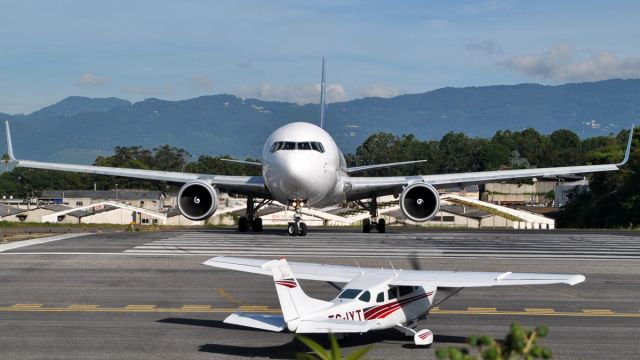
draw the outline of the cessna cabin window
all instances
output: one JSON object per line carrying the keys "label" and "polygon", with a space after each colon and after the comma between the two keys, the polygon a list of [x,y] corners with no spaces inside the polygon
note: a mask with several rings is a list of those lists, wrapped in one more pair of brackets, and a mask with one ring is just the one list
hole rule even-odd
{"label": "cessna cabin window", "polygon": [[341,293],[339,294],[338,298],[343,299],[354,299],[363,291],[360,289],[346,289]]}
{"label": "cessna cabin window", "polygon": [[326,152],[321,142],[316,142],[274,142],[270,150],[271,154],[280,150],[313,150],[322,153]]}
{"label": "cessna cabin window", "polygon": [[361,301],[365,302],[369,302],[371,298],[370,292],[369,291],[365,291],[358,299]]}
{"label": "cessna cabin window", "polygon": [[397,288],[395,287],[391,287],[388,291],[388,298],[389,300],[396,299],[397,297]]}
{"label": "cessna cabin window", "polygon": [[384,302],[384,292],[380,292],[380,294],[379,292],[376,298],[376,302],[380,303]]}
{"label": "cessna cabin window", "polygon": [[414,288],[415,287],[409,286],[399,286],[399,296],[402,297],[413,292]]}

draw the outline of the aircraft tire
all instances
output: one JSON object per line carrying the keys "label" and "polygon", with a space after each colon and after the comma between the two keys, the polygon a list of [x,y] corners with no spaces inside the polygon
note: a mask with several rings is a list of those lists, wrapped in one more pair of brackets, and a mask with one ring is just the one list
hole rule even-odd
{"label": "aircraft tire", "polygon": [[385,233],[386,229],[386,222],[383,218],[379,219],[377,225],[377,229],[379,233]]}
{"label": "aircraft tire", "polygon": [[306,223],[302,222],[300,222],[299,225],[299,236],[306,236],[308,231]]}
{"label": "aircraft tire", "polygon": [[253,220],[252,227],[254,232],[261,232],[263,231],[263,227],[262,220],[261,218],[256,218]]}
{"label": "aircraft tire", "polygon": [[298,224],[294,222],[290,222],[289,224],[288,222],[288,228],[287,228],[289,236],[297,236],[299,232],[298,225]]}
{"label": "aircraft tire", "polygon": [[240,217],[238,223],[238,228],[239,232],[247,232],[248,230],[248,220],[247,218],[243,216],[244,217]]}
{"label": "aircraft tire", "polygon": [[364,219],[362,223],[363,231],[363,233],[370,233],[371,229],[371,224],[370,219]]}

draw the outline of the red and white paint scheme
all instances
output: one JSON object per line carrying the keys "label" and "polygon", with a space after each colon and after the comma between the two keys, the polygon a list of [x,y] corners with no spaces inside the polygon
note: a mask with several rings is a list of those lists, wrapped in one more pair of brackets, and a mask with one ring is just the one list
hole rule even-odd
{"label": "red and white paint scheme", "polygon": [[[224,319],[225,323],[278,332],[286,329],[296,333],[365,333],[369,331],[393,328],[413,337],[415,345],[430,345],[433,341],[433,331],[419,327],[419,320],[425,320],[431,309],[465,287],[481,287],[515,285],[539,285],[563,283],[573,285],[583,282],[586,278],[582,275],[563,274],[437,271],[382,269],[294,262],[288,263],[285,259],[275,260],[265,260],[228,257],[217,257],[204,262],[207,266],[272,276],[282,311],[282,315],[235,313]],[[312,298],[306,295],[299,284],[298,279],[322,281],[345,284],[336,297],[328,301]],[[436,293],[439,288],[446,295],[435,301]]]}

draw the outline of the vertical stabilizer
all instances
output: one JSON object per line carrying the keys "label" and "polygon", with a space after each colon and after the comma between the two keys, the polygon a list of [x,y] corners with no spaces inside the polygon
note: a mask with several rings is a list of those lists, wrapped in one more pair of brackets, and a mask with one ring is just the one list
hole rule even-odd
{"label": "vertical stabilizer", "polygon": [[325,91],[325,60],[323,56],[322,61],[322,71],[321,80],[320,107],[320,127],[324,129],[325,107],[326,98]]}
{"label": "vertical stabilizer", "polygon": [[288,323],[299,319],[328,305],[330,303],[308,297],[304,292],[297,281],[285,259],[271,262],[271,267],[276,288],[284,319]]}
{"label": "vertical stabilizer", "polygon": [[8,156],[11,161],[16,161],[16,159],[14,155],[10,130],[9,123],[8,121],[5,121],[6,131],[7,151]]}

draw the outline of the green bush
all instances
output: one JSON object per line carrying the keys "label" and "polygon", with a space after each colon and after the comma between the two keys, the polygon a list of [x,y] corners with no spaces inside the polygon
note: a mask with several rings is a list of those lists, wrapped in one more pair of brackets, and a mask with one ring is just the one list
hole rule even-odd
{"label": "green bush", "polygon": [[531,330],[526,329],[516,323],[511,325],[510,331],[505,338],[504,342],[500,342],[489,336],[485,335],[478,336],[474,335],[468,338],[468,342],[477,353],[476,355],[472,355],[468,349],[449,346],[451,347],[441,348],[436,351],[436,356],[438,359],[461,360],[476,360],[481,359],[485,360],[534,359],[550,359],[552,356],[552,352],[549,348],[541,346],[537,344],[538,339],[548,335],[548,328],[543,325]]}

